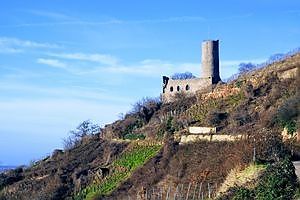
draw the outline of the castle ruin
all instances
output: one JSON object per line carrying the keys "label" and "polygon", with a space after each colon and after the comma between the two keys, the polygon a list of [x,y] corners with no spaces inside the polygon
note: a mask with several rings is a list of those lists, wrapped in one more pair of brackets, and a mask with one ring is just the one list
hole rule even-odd
{"label": "castle ruin", "polygon": [[189,94],[194,94],[200,90],[211,90],[213,85],[221,81],[219,73],[219,40],[206,40],[202,42],[202,70],[200,78],[195,78],[180,80],[175,80],[169,77],[163,76],[163,91],[162,95],[163,101],[167,102],[172,101],[172,97],[177,93],[183,92]]}

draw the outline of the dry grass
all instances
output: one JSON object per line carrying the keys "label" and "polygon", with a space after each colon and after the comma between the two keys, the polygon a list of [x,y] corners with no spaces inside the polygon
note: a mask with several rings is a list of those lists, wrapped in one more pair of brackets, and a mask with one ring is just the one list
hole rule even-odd
{"label": "dry grass", "polygon": [[236,186],[243,186],[247,185],[251,188],[255,186],[255,185],[254,181],[259,177],[266,168],[266,165],[255,164],[251,164],[242,170],[239,166],[231,170],[230,172],[223,183],[219,189],[218,193],[220,194],[225,192],[230,188]]}

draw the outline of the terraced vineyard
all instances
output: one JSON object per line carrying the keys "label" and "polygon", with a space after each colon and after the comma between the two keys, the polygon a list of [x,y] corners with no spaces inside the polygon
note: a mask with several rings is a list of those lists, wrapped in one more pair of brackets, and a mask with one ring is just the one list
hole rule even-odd
{"label": "terraced vineyard", "polygon": [[111,168],[111,173],[101,182],[97,184],[90,185],[90,186],[80,191],[73,199],[76,200],[81,200],[85,199],[90,200],[99,197],[103,195],[108,195],[115,189],[124,181],[129,178],[132,172],[142,165],[151,158],[155,156],[160,150],[162,145],[158,143],[150,142],[145,142],[133,141],[121,156],[112,163]]}

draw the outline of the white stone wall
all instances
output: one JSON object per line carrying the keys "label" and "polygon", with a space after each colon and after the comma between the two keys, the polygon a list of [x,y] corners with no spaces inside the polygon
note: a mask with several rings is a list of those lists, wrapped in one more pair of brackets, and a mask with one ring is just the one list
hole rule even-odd
{"label": "white stone wall", "polygon": [[182,135],[180,139],[180,144],[184,144],[189,143],[200,141],[235,141],[239,140],[243,138],[243,135]]}
{"label": "white stone wall", "polygon": [[216,127],[189,127],[189,133],[194,134],[211,134],[216,133]]}

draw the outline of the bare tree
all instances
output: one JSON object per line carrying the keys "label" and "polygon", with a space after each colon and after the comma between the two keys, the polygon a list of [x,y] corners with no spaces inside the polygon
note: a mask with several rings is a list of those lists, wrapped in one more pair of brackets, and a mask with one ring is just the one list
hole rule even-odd
{"label": "bare tree", "polygon": [[250,62],[248,63],[240,63],[239,65],[239,69],[238,67],[239,74],[242,74],[250,71],[256,68],[256,65]]}
{"label": "bare tree", "polygon": [[274,54],[269,57],[268,62],[272,63],[275,62],[280,61],[286,58],[287,56],[287,54],[279,53],[275,54]]}
{"label": "bare tree", "polygon": [[185,72],[183,73],[176,73],[171,76],[171,79],[176,80],[181,80],[190,79],[197,78],[190,72]]}
{"label": "bare tree", "polygon": [[78,125],[75,130],[71,130],[70,132],[70,136],[64,139],[63,140],[64,149],[70,149],[76,145],[84,136],[96,134],[101,132],[101,129],[99,125],[97,124],[92,123],[90,120],[85,120]]}
{"label": "bare tree", "polygon": [[137,114],[143,121],[147,123],[156,111],[160,109],[162,103],[160,98],[152,98],[146,97],[139,101],[134,104],[132,109],[131,114]]}

